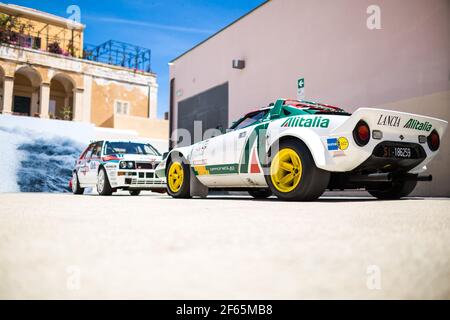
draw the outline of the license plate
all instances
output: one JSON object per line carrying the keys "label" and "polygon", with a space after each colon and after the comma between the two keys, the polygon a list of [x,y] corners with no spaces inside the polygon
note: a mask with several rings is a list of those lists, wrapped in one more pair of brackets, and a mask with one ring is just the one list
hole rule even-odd
{"label": "license plate", "polygon": [[394,157],[399,158],[411,158],[411,148],[407,147],[393,147]]}
{"label": "license plate", "polygon": [[412,158],[412,155],[411,148],[407,147],[391,147],[385,146],[384,149],[383,155],[384,157],[395,158],[402,158],[407,159]]}

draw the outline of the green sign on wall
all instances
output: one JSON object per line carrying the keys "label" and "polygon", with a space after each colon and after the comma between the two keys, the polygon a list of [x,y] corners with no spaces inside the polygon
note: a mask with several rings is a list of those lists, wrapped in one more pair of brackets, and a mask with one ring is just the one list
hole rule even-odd
{"label": "green sign on wall", "polygon": [[297,81],[297,99],[300,100],[304,100],[305,98],[305,79],[303,78],[299,78]]}

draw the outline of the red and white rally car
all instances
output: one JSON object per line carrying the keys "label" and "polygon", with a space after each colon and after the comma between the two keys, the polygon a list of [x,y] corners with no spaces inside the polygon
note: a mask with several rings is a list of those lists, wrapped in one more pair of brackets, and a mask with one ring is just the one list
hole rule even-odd
{"label": "red and white rally car", "polygon": [[162,160],[161,154],[149,143],[133,141],[113,140],[106,141],[97,141],[90,144],[84,151],[76,162],[72,175],[72,179],[70,183],[71,188],[74,194],[83,194],[85,187],[96,187],[99,195],[110,195],[119,189],[128,190],[131,195],[139,195],[142,190],[150,190],[160,192],[165,191],[165,180],[155,176],[155,168]]}

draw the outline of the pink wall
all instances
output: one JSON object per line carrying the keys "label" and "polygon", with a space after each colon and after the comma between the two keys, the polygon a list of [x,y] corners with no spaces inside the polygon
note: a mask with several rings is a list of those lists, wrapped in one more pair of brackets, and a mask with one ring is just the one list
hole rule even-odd
{"label": "pink wall", "polygon": [[[296,97],[296,79],[301,76],[306,78],[306,98],[339,105],[351,111],[359,107],[372,106],[394,101],[450,90],[450,1],[446,0],[319,0],[273,0],[177,60],[170,68],[171,76],[176,78],[176,90],[183,92],[174,102],[182,100],[226,81],[230,82],[230,122],[247,111],[265,105],[279,97]],[[365,9],[372,4],[378,4],[381,9],[381,30],[369,30],[366,25],[367,14]],[[246,60],[246,68],[242,70],[231,69],[231,61],[238,58]]]}
{"label": "pink wall", "polygon": [[[170,68],[171,78],[175,77],[175,88],[181,95],[175,97],[175,103],[225,82],[229,81],[229,123],[249,111],[264,106],[280,97],[296,98],[296,84],[299,77],[306,78],[306,99],[338,105],[349,111],[362,107],[383,107],[438,117],[450,121],[450,0],[272,0],[206,42],[174,61]],[[450,161],[450,133],[448,129],[437,160],[430,165],[429,173],[433,174],[435,180],[430,184],[421,184],[415,193],[421,195],[450,196],[450,171],[447,166]],[[368,30],[366,23],[368,16],[367,7],[373,3],[381,7],[381,30]],[[244,70],[231,69],[232,59],[244,59],[247,65]],[[179,110],[174,110],[174,120]]]}

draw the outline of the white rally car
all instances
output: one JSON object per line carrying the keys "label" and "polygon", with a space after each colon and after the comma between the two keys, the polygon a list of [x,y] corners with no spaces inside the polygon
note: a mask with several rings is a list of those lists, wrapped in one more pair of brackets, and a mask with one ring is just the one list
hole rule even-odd
{"label": "white rally car", "polygon": [[72,178],[69,184],[74,194],[83,194],[85,187],[96,187],[99,195],[110,195],[119,189],[129,190],[131,195],[139,195],[142,190],[150,190],[158,192],[165,191],[166,186],[165,180],[155,176],[155,168],[161,162],[162,158],[160,154],[150,143],[115,140],[97,141],[92,143],[86,148],[77,161],[73,170]]}
{"label": "white rally car", "polygon": [[440,139],[446,130],[447,122],[439,119],[412,114],[379,109],[361,108],[351,115],[340,108],[312,102],[280,99],[273,105],[250,113],[234,123],[228,132],[199,142],[189,146],[173,148],[157,168],[157,176],[166,178],[168,192],[172,197],[185,198],[196,196],[206,196],[209,189],[246,190],[255,198],[264,198],[273,194],[284,200],[315,200],[326,190],[365,189],[372,195],[380,199],[396,199],[406,196],[412,192],[418,181],[431,181],[431,175],[419,175],[426,170],[425,165],[437,155],[440,145]]}

